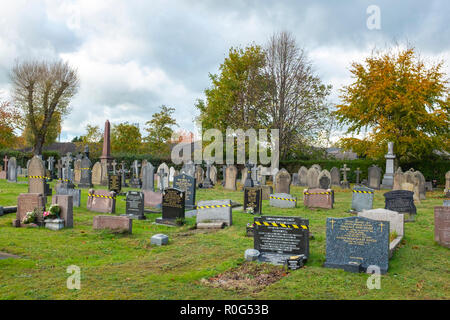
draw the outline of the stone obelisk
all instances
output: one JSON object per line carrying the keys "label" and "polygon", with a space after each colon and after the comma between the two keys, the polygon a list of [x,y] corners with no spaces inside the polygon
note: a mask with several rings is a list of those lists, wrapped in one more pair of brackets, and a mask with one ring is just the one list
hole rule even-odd
{"label": "stone obelisk", "polygon": [[103,147],[102,154],[100,158],[101,166],[102,167],[101,182],[102,185],[107,185],[108,183],[108,172],[110,164],[113,159],[110,153],[110,124],[109,120],[106,120],[105,124],[103,142]]}
{"label": "stone obelisk", "polygon": [[394,171],[394,160],[396,157],[393,151],[393,142],[388,142],[388,152],[385,156],[386,160],[386,168],[384,176],[382,181],[381,188],[384,189],[392,189],[393,187]]}

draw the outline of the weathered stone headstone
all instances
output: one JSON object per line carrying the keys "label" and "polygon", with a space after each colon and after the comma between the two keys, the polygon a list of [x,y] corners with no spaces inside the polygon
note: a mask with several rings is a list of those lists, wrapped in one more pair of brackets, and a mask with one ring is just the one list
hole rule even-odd
{"label": "weathered stone headstone", "polygon": [[322,170],[321,166],[318,164],[314,164],[310,167],[314,168],[319,172],[323,171]]}
{"label": "weathered stone headstone", "polygon": [[210,178],[213,184],[216,185],[218,181],[218,174],[217,169],[213,164],[210,169]]}
{"label": "weathered stone headstone", "polygon": [[143,192],[135,191],[128,191],[126,195],[126,216],[127,216],[132,219],[145,220],[146,218],[144,214],[144,196]]}
{"label": "weathered stone headstone", "polygon": [[210,161],[206,161],[206,172],[205,177],[202,184],[202,188],[206,189],[211,188],[215,187],[214,186],[211,179],[210,180],[210,176],[211,162]]}
{"label": "weathered stone headstone", "polygon": [[207,222],[213,223],[222,222],[228,226],[232,226],[232,213],[231,200],[217,200],[199,201],[197,205],[197,215],[196,220],[197,224]]}
{"label": "weathered stone headstone", "polygon": [[297,198],[292,196],[292,195],[285,193],[273,193],[275,194],[270,194],[269,199],[269,205],[273,207],[284,208],[295,208],[296,206]]}
{"label": "weathered stone headstone", "polygon": [[[13,223],[13,226],[18,227],[24,226],[22,223],[22,221],[26,215],[27,212],[32,212],[35,208],[39,208],[45,211],[45,199],[42,193],[23,193],[18,196],[17,201],[17,205],[16,218]],[[38,224],[43,222],[43,217],[38,217]]]}
{"label": "weathered stone headstone", "polygon": [[368,168],[368,187],[376,190],[380,190],[381,170],[378,166],[374,165],[372,165],[372,166]]}
{"label": "weathered stone headstone", "polygon": [[367,272],[370,266],[376,266],[380,269],[380,273],[384,274],[388,271],[389,257],[389,243],[390,225],[388,221],[377,221],[361,217],[350,217],[346,218],[327,218],[326,229],[326,261],[323,267],[341,269],[352,272]]}
{"label": "weathered stone headstone", "polygon": [[346,167],[348,166],[345,164],[342,166],[344,167],[339,170],[342,171],[343,175],[343,180],[341,182],[341,188],[345,189],[349,189],[350,187],[347,177],[347,172],[351,171],[349,170],[351,169]]}
{"label": "weathered stone headstone", "polygon": [[195,174],[195,167],[194,163],[190,160],[184,163],[182,168],[180,172],[190,176],[194,176]]}
{"label": "weathered stone headstone", "polygon": [[56,195],[68,195],[72,196],[72,198],[73,206],[78,207],[80,207],[81,203],[81,191],[80,189],[68,188],[67,185],[61,184],[63,183],[59,183],[55,185],[55,189]]}
{"label": "weathered stone headstone", "polygon": [[102,167],[100,162],[96,162],[93,167],[92,170],[92,184],[95,185],[101,185],[102,173]]}
{"label": "weathered stone headstone", "polygon": [[303,191],[303,201],[305,206],[309,208],[317,208],[332,209],[334,202],[334,195],[333,190],[329,189],[313,188],[308,188]]}
{"label": "weathered stone headstone", "polygon": [[115,192],[111,192],[106,190],[99,190],[89,189],[88,196],[87,205],[87,209],[92,211],[106,213],[115,213],[116,196]]}
{"label": "weathered stone headstone", "polygon": [[17,162],[15,157],[11,157],[9,160],[8,164],[8,168],[7,181],[10,182],[16,183],[17,181]]}
{"label": "weathered stone headstone", "polygon": [[154,167],[151,163],[147,162],[149,163],[143,165],[142,170],[142,190],[145,190],[154,191]]}
{"label": "weathered stone headstone", "polygon": [[270,199],[270,195],[273,194],[273,187],[268,185],[261,185],[260,187],[262,190],[262,200],[268,200]]}
{"label": "weathered stone headstone", "polygon": [[292,177],[291,185],[295,186],[299,186],[300,184],[298,173],[294,173],[293,172]]}
{"label": "weathered stone headstone", "polygon": [[330,172],[331,180],[331,186],[340,186],[340,173],[338,168],[334,167],[333,167]]}
{"label": "weathered stone headstone", "polygon": [[52,198],[52,205],[57,204],[60,208],[60,218],[64,220],[64,226],[67,228],[72,228],[73,226],[73,197],[70,195],[54,195]]}
{"label": "weathered stone headstone", "polygon": [[418,185],[419,199],[422,200],[426,200],[426,188],[425,184],[426,184],[425,178],[421,172],[419,171],[415,171],[414,174],[414,183]]}
{"label": "weathered stone headstone", "polygon": [[81,176],[82,160],[78,159],[74,162],[74,183],[79,184],[81,180]]}
{"label": "weathered stone headstone", "polygon": [[169,170],[169,183],[173,183],[173,181],[175,173],[175,169],[174,167],[170,167]]}
{"label": "weathered stone headstone", "polygon": [[45,169],[42,160],[37,156],[35,156],[31,159],[28,170],[29,176],[28,189],[28,193],[39,193],[45,196]]}
{"label": "weathered stone headstone", "polygon": [[441,245],[450,248],[450,206],[438,206],[434,208],[434,229],[435,241]]}
{"label": "weathered stone headstone", "polygon": [[160,192],[156,192],[148,190],[143,190],[144,198],[144,206],[147,207],[156,208],[160,209],[162,204],[162,193]]}
{"label": "weathered stone headstone", "polygon": [[299,185],[300,186],[307,186],[307,181],[308,169],[305,167],[303,166],[302,165],[298,171]]}
{"label": "weathered stone headstone", "polygon": [[236,191],[236,186],[237,172],[237,168],[233,165],[231,165],[226,168],[226,179],[224,188],[228,190]]}
{"label": "weathered stone headstone", "polygon": [[374,190],[374,189],[369,188],[362,186],[357,186],[353,188],[352,195],[352,199],[351,210],[355,212],[360,212],[364,210],[369,210],[373,208]]}
{"label": "weathered stone headstone", "polygon": [[162,206],[162,217],[156,219],[156,223],[163,224],[176,225],[178,219],[185,219],[185,193],[181,190],[173,188],[168,188],[163,191]]}
{"label": "weathered stone headstone", "polygon": [[327,171],[329,170],[323,169],[325,170],[322,170],[318,177],[319,184],[319,188],[326,189],[330,189],[331,187],[331,174]]}
{"label": "weathered stone headstone", "polygon": [[261,187],[248,187],[244,188],[244,212],[246,212],[248,208],[252,208],[254,214],[262,214],[262,191]]}
{"label": "weathered stone headstone", "polygon": [[307,176],[307,184],[308,188],[318,188],[319,186],[318,175],[319,177],[320,171],[318,171],[316,167],[312,167],[308,169]]}
{"label": "weathered stone headstone", "polygon": [[93,219],[93,230],[99,230],[106,229],[114,232],[123,233],[127,233],[132,234],[132,219],[124,216],[110,216],[102,215],[100,216],[95,216]]}
{"label": "weathered stone headstone", "polygon": [[80,176],[80,180],[78,186],[78,188],[91,188],[93,187],[92,178],[91,166],[92,164],[90,160],[85,156],[81,161]]}
{"label": "weathered stone headstone", "polygon": [[254,223],[255,227],[254,234],[254,248],[260,252],[258,260],[262,262],[266,262],[277,265],[284,265],[289,258],[295,256],[300,256],[304,262],[309,258],[309,220],[298,217],[268,216],[254,217]]}
{"label": "weathered stone headstone", "polygon": [[203,168],[199,165],[198,164],[195,168],[195,176],[194,176],[196,180],[197,186],[202,186],[204,178],[204,172]]}
{"label": "weathered stone headstone", "polygon": [[115,174],[111,173],[108,176],[108,189],[109,191],[113,191],[117,194],[119,194],[120,193],[122,189],[121,178],[119,174]]}
{"label": "weathered stone headstone", "polygon": [[195,207],[196,192],[196,185],[195,178],[191,176],[189,176],[185,174],[184,174],[179,175],[174,177],[173,187],[177,189],[181,190],[185,192],[185,206],[188,210]]}
{"label": "weathered stone headstone", "polygon": [[394,171],[394,160],[396,157],[393,152],[393,142],[388,142],[388,152],[385,156],[386,160],[386,167],[385,174],[384,174],[381,186],[384,189],[392,189],[393,185]]}
{"label": "weathered stone headstone", "polygon": [[289,194],[290,192],[291,177],[288,171],[283,168],[284,169],[279,170],[275,177],[275,184],[274,189],[275,187],[275,193],[285,193]]}
{"label": "weathered stone headstone", "polygon": [[131,170],[132,170],[132,177],[130,180],[130,185],[132,188],[136,188],[140,189],[142,184],[140,177],[139,167],[141,167],[141,164],[139,164],[138,160],[134,160],[133,163]]}
{"label": "weathered stone headstone", "polygon": [[417,210],[414,204],[413,195],[414,194],[412,191],[402,190],[394,190],[384,194],[385,200],[385,209],[405,214],[405,221],[407,222],[415,220],[415,216],[417,212]]}

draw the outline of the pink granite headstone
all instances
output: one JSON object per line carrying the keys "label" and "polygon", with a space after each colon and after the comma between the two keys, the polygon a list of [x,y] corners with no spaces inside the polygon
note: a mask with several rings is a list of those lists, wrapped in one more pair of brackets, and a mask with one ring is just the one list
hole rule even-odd
{"label": "pink granite headstone", "polygon": [[112,191],[104,190],[99,190],[89,189],[88,196],[87,205],[87,209],[92,211],[106,213],[115,213],[116,193]]}
{"label": "pink granite headstone", "polygon": [[73,196],[71,195],[54,195],[52,198],[52,204],[58,204],[61,210],[60,214],[60,218],[64,220],[65,226],[67,228],[72,228],[73,226]]}
{"label": "pink granite headstone", "polygon": [[304,205],[309,208],[318,208],[333,209],[333,191],[330,189],[310,188],[312,189],[305,189],[303,195]]}
{"label": "pink granite headstone", "polygon": [[450,248],[450,206],[438,206],[434,207],[435,229],[435,241],[441,245]]}
{"label": "pink granite headstone", "polygon": [[[22,227],[27,225],[22,224],[22,221],[25,216],[27,212],[32,212],[36,208],[42,208],[43,212],[45,209],[45,201],[43,195],[38,193],[23,193],[19,195],[17,202],[17,207],[16,218],[13,222],[13,226],[18,227]],[[38,217],[38,222],[42,222],[43,217]]]}
{"label": "pink granite headstone", "polygon": [[114,232],[127,233],[132,233],[132,219],[122,216],[106,216],[102,215],[100,216],[95,216],[93,220],[93,229],[96,230],[106,229],[110,230]]}

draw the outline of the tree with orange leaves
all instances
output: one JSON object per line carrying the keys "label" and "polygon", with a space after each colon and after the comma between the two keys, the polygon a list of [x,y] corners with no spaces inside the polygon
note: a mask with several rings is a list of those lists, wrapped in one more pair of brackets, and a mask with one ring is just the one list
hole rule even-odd
{"label": "tree with orange leaves", "polygon": [[18,114],[10,106],[10,102],[1,102],[0,105],[0,149],[16,147],[15,146],[17,142],[17,138],[14,132],[16,126]]}
{"label": "tree with orange leaves", "polygon": [[350,70],[355,80],[352,84],[344,87],[341,91],[342,104],[337,106],[335,113],[340,123],[348,126],[348,133],[360,133],[362,129],[368,129],[369,133],[364,139],[352,138],[342,138],[339,144],[346,149],[352,149],[359,154],[374,158],[381,158],[385,154],[388,141],[393,141],[395,146],[395,152],[400,161],[424,159],[435,150],[450,151],[450,124],[449,111],[450,105],[448,81],[443,70],[443,61],[428,66],[416,53],[413,47],[402,50],[390,50],[386,52],[373,54],[365,60],[365,64],[354,62]]}

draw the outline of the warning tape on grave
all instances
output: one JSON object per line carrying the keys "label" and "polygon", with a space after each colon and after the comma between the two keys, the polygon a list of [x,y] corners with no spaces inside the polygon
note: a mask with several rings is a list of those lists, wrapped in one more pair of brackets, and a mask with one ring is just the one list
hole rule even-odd
{"label": "warning tape on grave", "polygon": [[28,176],[28,178],[35,179],[50,179],[50,177],[42,176]]}
{"label": "warning tape on grave", "polygon": [[231,204],[226,204],[228,205],[218,205],[202,206],[197,206],[197,209],[211,209],[218,208],[231,207]]}
{"label": "warning tape on grave", "polygon": [[58,179],[58,181],[69,182],[71,181],[67,179]]}
{"label": "warning tape on grave", "polygon": [[116,197],[107,196],[101,195],[92,194],[88,194],[88,197],[94,197],[103,198],[116,199]]}
{"label": "warning tape on grave", "polygon": [[308,192],[304,192],[305,195],[321,195],[332,194],[332,192],[313,192],[315,193]]}
{"label": "warning tape on grave", "polygon": [[365,191],[357,190],[353,190],[353,193],[359,193],[372,194],[375,192],[372,191]]}
{"label": "warning tape on grave", "polygon": [[304,225],[289,224],[285,224],[272,222],[263,222],[255,221],[255,224],[261,226],[265,226],[270,227],[268,226],[287,228],[298,229],[302,228],[303,229],[308,229],[308,226]]}
{"label": "warning tape on grave", "polygon": [[290,198],[285,198],[270,196],[270,199],[282,200],[295,202],[298,200]]}

